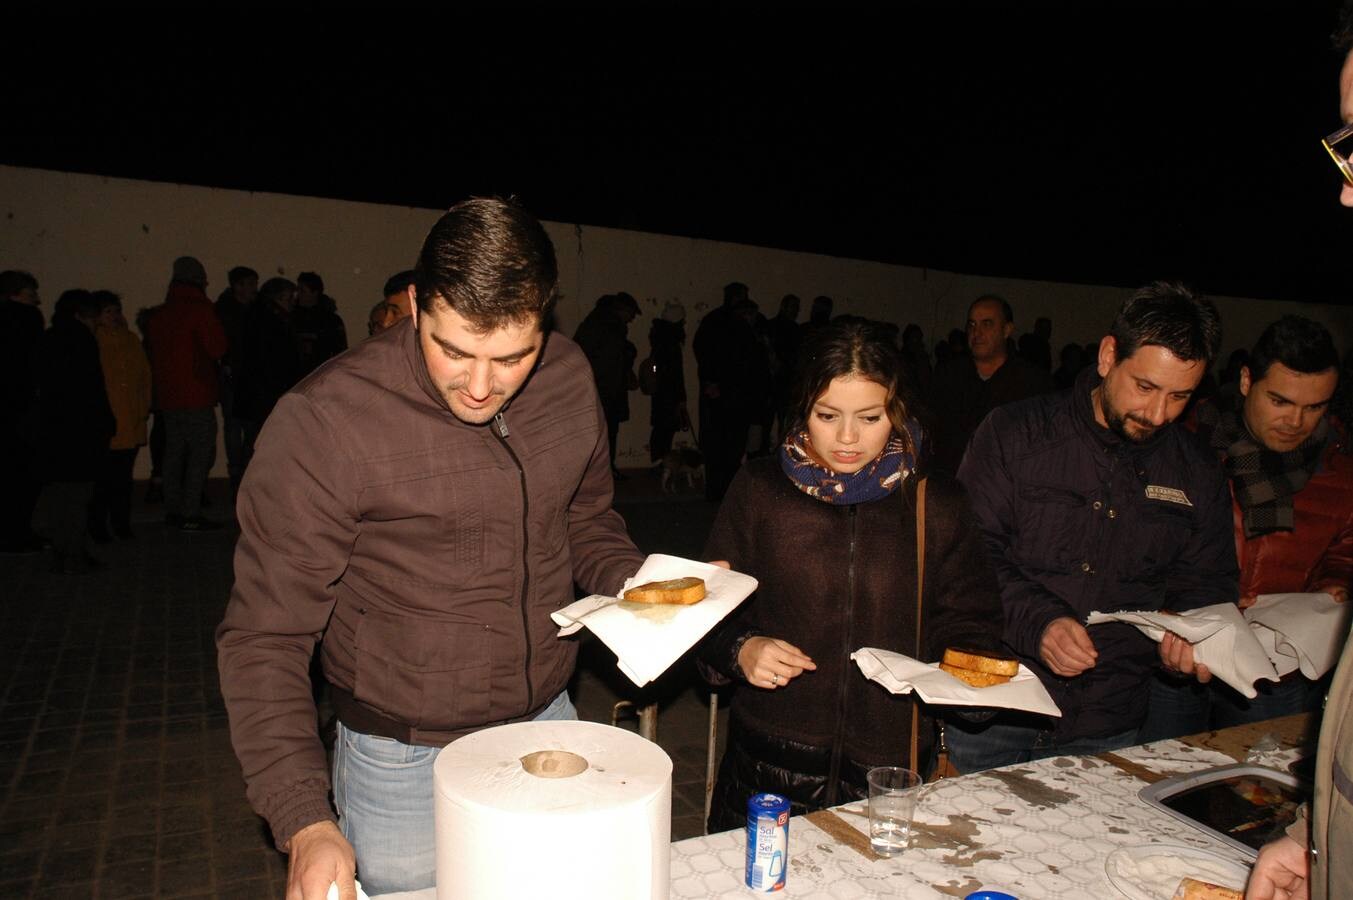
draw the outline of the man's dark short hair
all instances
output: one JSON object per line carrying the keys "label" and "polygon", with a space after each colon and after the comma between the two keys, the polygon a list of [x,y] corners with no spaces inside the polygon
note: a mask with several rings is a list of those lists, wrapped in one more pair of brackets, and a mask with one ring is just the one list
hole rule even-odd
{"label": "man's dark short hair", "polygon": [[1138,289],[1120,308],[1110,330],[1116,346],[1116,363],[1130,358],[1141,346],[1155,345],[1162,347],[1183,362],[1201,361],[1209,368],[1219,352],[1222,333],[1220,315],[1211,302],[1181,283],[1157,281]]}
{"label": "man's dark short hair", "polygon": [[83,289],[71,289],[62,293],[53,308],[53,321],[63,321],[80,318],[95,318],[99,314],[100,308],[92,293]]}
{"label": "man's dark short hair", "polygon": [[410,285],[416,285],[417,275],[416,271],[411,269],[394,274],[385,282],[382,295],[386,298],[398,294],[404,294]]}
{"label": "man's dark short hair", "polygon": [[743,283],[734,281],[725,285],[723,289],[723,302],[727,304],[736,302],[748,297],[749,290],[747,285]]}
{"label": "man's dark short hair", "polygon": [[324,293],[324,283],[322,278],[318,273],[306,271],[308,272],[302,272],[297,276],[296,283],[299,286],[304,286],[314,293],[321,295]]}
{"label": "man's dark short hair", "polygon": [[37,291],[39,286],[37,280],[29,272],[18,270],[7,270],[0,273],[0,300],[6,300],[26,289]]}
{"label": "man's dark short hair", "polygon": [[276,301],[278,297],[295,290],[296,285],[288,279],[281,277],[273,277],[266,281],[259,289],[258,300],[265,305]]}
{"label": "man's dark short hair", "polygon": [[1261,381],[1273,363],[1277,362],[1296,372],[1307,374],[1320,373],[1339,366],[1339,357],[1330,332],[1322,325],[1312,320],[1294,315],[1287,315],[1268,325],[1250,352],[1247,365],[1252,381]]}
{"label": "man's dark short hair", "polygon": [[432,227],[421,250],[416,267],[416,293],[419,310],[429,312],[438,298],[477,328],[490,331],[511,323],[533,322],[544,323],[557,298],[557,265],[553,245],[539,220],[517,205],[500,199],[478,198],[457,203]]}
{"label": "man's dark short hair", "polygon": [[110,307],[114,307],[120,310],[122,309],[122,301],[120,296],[111,290],[99,290],[94,292],[92,296],[97,306],[99,313]]}
{"label": "man's dark short hair", "polygon": [[244,266],[237,266],[229,270],[228,275],[228,283],[233,286],[249,279],[258,280],[258,273],[250,267]]}
{"label": "man's dark short hair", "polygon": [[1014,314],[1011,305],[1002,297],[992,294],[987,294],[979,297],[970,304],[969,311],[979,303],[987,301],[992,301],[1000,304],[1001,312],[1007,324],[1014,324]]}

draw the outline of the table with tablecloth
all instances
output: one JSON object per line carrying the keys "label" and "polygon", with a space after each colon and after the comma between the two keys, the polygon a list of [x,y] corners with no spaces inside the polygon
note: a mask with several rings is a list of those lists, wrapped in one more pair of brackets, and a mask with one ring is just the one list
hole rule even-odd
{"label": "table with tablecloth", "polygon": [[[926,784],[917,806],[912,847],[891,859],[880,858],[869,849],[866,804],[858,801],[791,820],[786,888],[779,896],[813,900],[849,900],[886,897],[913,900],[961,897],[983,888],[1005,891],[1023,900],[1111,900],[1121,896],[1105,874],[1105,859],[1114,849],[1159,843],[1199,848],[1232,860],[1245,861],[1234,850],[1139,799],[1138,792],[1146,785],[1170,776],[1238,762],[1251,762],[1285,771],[1314,746],[1313,721],[1303,715],[1128,748],[1095,756],[1056,757]],[[745,832],[737,830],[679,841],[671,845],[671,899],[676,900],[730,900],[753,895],[744,884]],[[402,900],[434,900],[435,890],[397,895]]]}
{"label": "table with tablecloth", "polygon": [[[1307,716],[1294,717],[1150,744],[1092,757],[1057,757],[937,782],[924,787],[917,809],[913,847],[890,859],[877,858],[868,848],[866,803],[856,802],[791,820],[789,858],[784,896],[812,900],[895,897],[910,900],[962,897],[981,888],[999,889],[1025,900],[1110,900],[1121,896],[1105,875],[1105,859],[1114,849],[1158,842],[1201,848],[1240,861],[1235,851],[1138,799],[1142,787],[1164,777],[1247,760],[1285,770],[1313,744]],[[672,845],[671,894],[673,900],[722,900],[750,896],[743,883],[745,836],[740,830],[680,841]]]}

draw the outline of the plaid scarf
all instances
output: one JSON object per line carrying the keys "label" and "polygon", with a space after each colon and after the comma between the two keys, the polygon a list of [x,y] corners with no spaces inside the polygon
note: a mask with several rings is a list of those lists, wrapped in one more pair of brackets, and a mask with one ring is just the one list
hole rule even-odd
{"label": "plaid scarf", "polygon": [[1284,452],[1271,451],[1255,440],[1244,423],[1241,412],[1242,398],[1237,391],[1224,389],[1214,403],[1200,404],[1196,413],[1198,432],[1213,449],[1224,453],[1224,467],[1242,511],[1243,527],[1247,540],[1277,531],[1295,531],[1293,499],[1317,470],[1329,433],[1328,420],[1323,418],[1311,436],[1297,448]]}
{"label": "plaid scarf", "polygon": [[[811,441],[807,430],[787,436],[779,451],[779,457],[782,469],[799,490],[816,499],[835,505],[849,505],[881,499],[896,490],[915,469],[915,457],[905,450],[901,438],[894,434],[876,458],[854,474],[839,474],[818,460],[811,450]],[[919,426],[908,421],[908,429],[913,436],[919,434]]]}

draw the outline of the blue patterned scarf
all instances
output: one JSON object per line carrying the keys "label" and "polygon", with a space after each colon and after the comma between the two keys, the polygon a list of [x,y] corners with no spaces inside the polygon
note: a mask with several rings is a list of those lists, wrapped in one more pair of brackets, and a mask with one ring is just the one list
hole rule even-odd
{"label": "blue patterned scarf", "polygon": [[[804,431],[786,437],[780,448],[779,457],[782,469],[795,486],[810,497],[836,505],[850,505],[882,499],[897,489],[915,469],[915,457],[907,452],[900,437],[893,435],[877,457],[854,474],[839,474],[817,459],[811,451],[811,442],[808,432]],[[915,444],[919,442],[920,427],[913,419],[906,424]]]}

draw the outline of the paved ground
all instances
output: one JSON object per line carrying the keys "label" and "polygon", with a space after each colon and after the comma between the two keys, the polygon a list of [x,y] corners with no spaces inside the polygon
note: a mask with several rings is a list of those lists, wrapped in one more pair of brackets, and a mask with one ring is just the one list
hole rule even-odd
{"label": "paved ground", "polygon": [[[155,506],[137,510],[136,539],[95,549],[108,567],[94,576],[50,576],[45,557],[0,558],[0,898],[281,897],[286,860],[272,848],[261,823],[244,802],[243,782],[229,744],[211,637],[229,595],[234,530],[190,535],[164,529]],[[585,646],[574,695],[582,717],[606,722],[621,698],[660,704],[658,740],[674,759],[673,836],[676,840],[702,832],[708,694],[683,665],[640,694],[619,674],[609,650],[592,640]],[[663,497],[649,473],[635,473],[619,486],[618,503],[641,549],[697,556],[712,519],[713,506],[693,496]],[[223,516],[226,504],[220,499],[209,512]],[[636,728],[633,716],[620,719],[621,727]]]}

